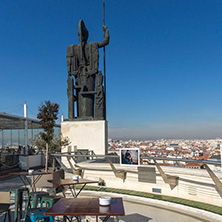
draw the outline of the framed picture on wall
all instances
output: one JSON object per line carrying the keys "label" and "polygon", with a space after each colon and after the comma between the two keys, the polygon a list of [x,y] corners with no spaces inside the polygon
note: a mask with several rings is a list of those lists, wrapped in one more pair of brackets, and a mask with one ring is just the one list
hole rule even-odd
{"label": "framed picture on wall", "polygon": [[123,148],[121,149],[120,150],[120,164],[126,166],[124,165],[132,166],[132,165],[136,166],[140,165],[140,152],[139,148]]}

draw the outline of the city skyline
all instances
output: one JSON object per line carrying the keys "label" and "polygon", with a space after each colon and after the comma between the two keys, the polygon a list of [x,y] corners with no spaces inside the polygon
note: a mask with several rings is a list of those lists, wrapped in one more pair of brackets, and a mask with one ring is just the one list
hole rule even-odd
{"label": "city skyline", "polygon": [[[208,139],[222,136],[222,120],[220,99],[222,94],[221,80],[222,66],[221,62],[222,54],[222,17],[221,13],[222,7],[221,1],[171,1],[136,1],[132,0],[112,1],[106,0],[106,24],[110,32],[110,44],[106,47],[107,93],[107,113],[109,124],[109,137],[116,139],[142,139],[146,140],[163,138],[182,139]],[[89,42],[103,40],[102,23],[102,1],[39,1],[35,0],[11,1],[2,0],[0,4],[0,27],[2,31],[0,53],[0,61],[2,84],[1,89],[0,111],[23,116],[22,103],[27,101],[29,112],[28,116],[35,119],[40,103],[49,100],[60,104],[60,113],[67,119],[68,105],[66,92],[67,86],[66,50],[68,45],[79,43],[77,32],[79,19],[83,19],[89,32]],[[100,70],[103,70],[103,54],[100,50]]]}

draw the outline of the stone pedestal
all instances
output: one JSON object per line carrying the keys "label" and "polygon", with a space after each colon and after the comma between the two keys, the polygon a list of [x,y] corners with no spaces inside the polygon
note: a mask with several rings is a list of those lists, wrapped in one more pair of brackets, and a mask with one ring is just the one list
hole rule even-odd
{"label": "stone pedestal", "polygon": [[[106,154],[108,150],[108,121],[102,120],[95,120],[93,121],[65,121],[61,123],[61,132],[63,137],[67,137],[69,138],[71,143],[70,146],[72,146],[72,151],[74,150],[73,146],[77,146],[77,150],[80,149],[84,149],[93,150],[95,154]],[[62,152],[67,152],[66,150],[62,150]]]}

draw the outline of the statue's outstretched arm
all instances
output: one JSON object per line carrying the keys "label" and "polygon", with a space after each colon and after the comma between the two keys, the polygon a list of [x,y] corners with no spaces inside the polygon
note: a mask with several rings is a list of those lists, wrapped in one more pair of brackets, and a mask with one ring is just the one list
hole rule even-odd
{"label": "statue's outstretched arm", "polygon": [[109,44],[109,32],[107,27],[105,26],[103,26],[103,30],[105,33],[104,40],[100,42],[98,42],[98,47],[100,48],[105,46]]}

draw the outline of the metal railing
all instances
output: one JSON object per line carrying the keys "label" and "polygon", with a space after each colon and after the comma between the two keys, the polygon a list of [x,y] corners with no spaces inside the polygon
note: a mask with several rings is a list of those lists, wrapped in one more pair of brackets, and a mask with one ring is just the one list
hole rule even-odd
{"label": "metal railing", "polygon": [[[178,158],[168,158],[156,157],[144,156],[139,157],[143,160],[143,159],[154,160],[172,161],[177,162],[188,162],[199,163],[206,164],[221,165],[221,160],[216,161],[212,160],[200,160],[196,159]],[[65,153],[61,153],[53,154],[53,156],[59,156],[70,157],[68,156],[77,157],[85,157],[89,159],[91,158],[95,159],[96,158],[120,158],[120,156],[118,155],[99,155],[93,154],[95,155],[87,154],[89,155],[76,154],[76,152],[63,152]]]}

